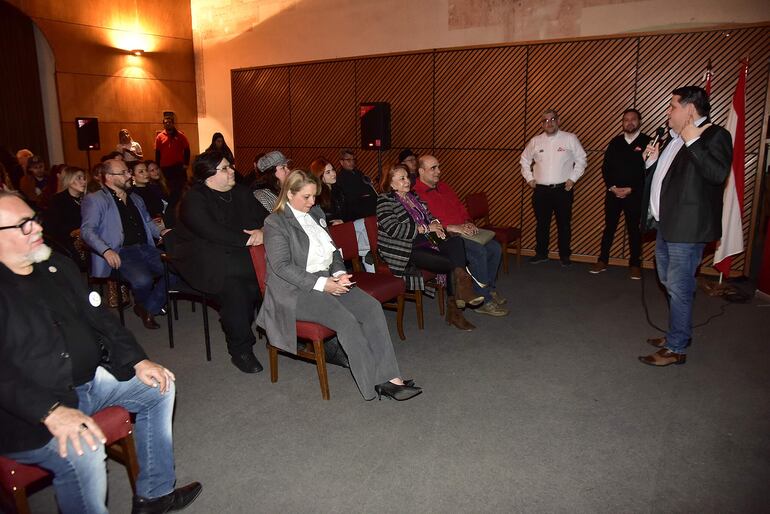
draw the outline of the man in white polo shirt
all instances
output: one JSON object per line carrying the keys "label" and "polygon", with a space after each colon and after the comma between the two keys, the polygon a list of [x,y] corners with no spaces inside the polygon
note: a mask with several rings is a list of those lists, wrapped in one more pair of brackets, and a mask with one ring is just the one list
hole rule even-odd
{"label": "man in white polo shirt", "polygon": [[548,252],[551,216],[555,213],[558,232],[558,240],[559,254],[562,266],[570,266],[571,216],[573,197],[573,187],[586,168],[586,154],[575,134],[559,130],[559,118],[556,110],[548,109],[542,113],[541,121],[544,132],[532,138],[521,155],[521,174],[529,186],[534,189],[533,196],[533,207],[537,221],[536,236],[536,253],[528,262],[535,264],[548,260]]}

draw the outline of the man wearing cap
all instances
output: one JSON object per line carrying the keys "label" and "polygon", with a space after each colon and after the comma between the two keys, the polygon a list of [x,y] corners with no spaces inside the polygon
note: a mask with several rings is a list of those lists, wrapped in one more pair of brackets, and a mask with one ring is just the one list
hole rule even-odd
{"label": "man wearing cap", "polygon": [[167,226],[173,226],[175,219],[175,208],[187,181],[187,167],[190,162],[190,147],[189,142],[185,135],[175,127],[175,114],[166,112],[163,119],[164,130],[158,133],[155,140],[155,161],[161,168],[166,180],[169,190],[169,204],[166,211],[167,215],[165,222]]}
{"label": "man wearing cap", "polygon": [[536,254],[530,258],[530,264],[537,264],[548,260],[548,253],[551,217],[555,214],[557,226],[559,255],[563,267],[571,266],[571,216],[575,182],[582,176],[586,166],[586,154],[575,134],[559,130],[559,116],[555,110],[547,109],[542,113],[541,122],[544,132],[530,139],[520,158],[521,174],[529,186],[534,189],[532,201],[537,222],[536,233]]}
{"label": "man wearing cap", "polygon": [[153,514],[179,510],[192,503],[202,490],[197,481],[175,490],[175,480],[172,420],[175,392],[174,373],[149,359],[132,334],[102,307],[99,294],[85,290],[78,270],[68,258],[54,253],[43,243],[42,230],[33,210],[13,193],[0,192],[0,454],[22,463],[38,465],[53,473],[57,502],[62,513],[106,513],[107,482],[103,431],[90,415],[109,406],[119,405],[136,414],[134,437],[139,465],[132,513]]}
{"label": "man wearing cap", "polygon": [[42,156],[34,155],[27,159],[27,173],[20,179],[20,190],[34,209],[41,210],[47,206],[47,202],[56,192],[56,181],[50,177]]}
{"label": "man wearing cap", "polygon": [[162,234],[158,226],[151,218],[141,197],[135,193],[129,193],[131,179],[126,163],[120,160],[109,160],[104,162],[103,185],[101,190],[86,195],[81,204],[81,236],[92,252],[92,275],[96,277],[110,277],[114,270],[119,270],[121,278],[131,284],[135,299],[134,311],[148,329],[160,328],[153,315],[163,314],[166,301],[166,284],[159,250],[155,247],[154,239],[159,239]]}
{"label": "man wearing cap", "polygon": [[398,157],[399,163],[403,165],[407,168],[410,181],[412,186],[414,186],[418,178],[418,156],[408,148],[401,151]]}

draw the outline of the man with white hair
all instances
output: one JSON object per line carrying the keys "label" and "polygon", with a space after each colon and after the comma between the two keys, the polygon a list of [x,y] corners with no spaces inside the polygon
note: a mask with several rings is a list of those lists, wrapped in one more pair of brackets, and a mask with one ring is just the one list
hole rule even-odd
{"label": "man with white hair", "polygon": [[86,291],[77,268],[67,257],[54,253],[43,243],[42,228],[33,210],[15,193],[0,192],[0,454],[21,463],[38,465],[52,472],[60,511],[64,513],[106,513],[107,487],[103,431],[90,415],[109,406],[119,405],[136,414],[134,436],[140,468],[132,510],[133,514],[154,514],[180,510],[195,500],[202,488],[197,481],[175,490],[176,480],[171,427],[175,393],[174,373],[149,359],[133,336],[101,304],[99,294]]}

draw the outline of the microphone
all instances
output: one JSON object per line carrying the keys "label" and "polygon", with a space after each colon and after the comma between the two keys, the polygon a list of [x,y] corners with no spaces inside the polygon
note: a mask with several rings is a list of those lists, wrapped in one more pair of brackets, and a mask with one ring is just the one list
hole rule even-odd
{"label": "microphone", "polygon": [[[654,146],[659,143],[659,142],[664,135],[665,133],[665,129],[664,124],[656,129],[655,135],[653,139],[650,143],[651,146]],[[646,151],[645,156],[644,155],[645,160],[649,158],[650,153]]]}

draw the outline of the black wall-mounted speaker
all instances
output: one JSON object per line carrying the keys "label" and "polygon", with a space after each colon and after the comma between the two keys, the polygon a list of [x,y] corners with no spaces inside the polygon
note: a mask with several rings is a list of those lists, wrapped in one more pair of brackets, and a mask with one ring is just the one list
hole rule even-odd
{"label": "black wall-mounted speaker", "polygon": [[391,127],[390,104],[385,102],[374,102],[372,103],[360,103],[360,110],[361,138],[361,148],[372,150],[389,150],[391,141]]}

